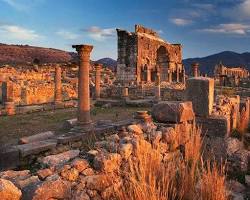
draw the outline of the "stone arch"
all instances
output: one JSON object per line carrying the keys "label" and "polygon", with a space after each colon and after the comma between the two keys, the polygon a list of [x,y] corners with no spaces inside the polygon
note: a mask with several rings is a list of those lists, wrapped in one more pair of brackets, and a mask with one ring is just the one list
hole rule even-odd
{"label": "stone arch", "polygon": [[165,46],[160,46],[157,50],[156,55],[157,53],[156,60],[156,64],[158,67],[160,71],[161,76],[161,80],[163,81],[167,81],[168,77],[169,61],[169,57],[168,52]]}

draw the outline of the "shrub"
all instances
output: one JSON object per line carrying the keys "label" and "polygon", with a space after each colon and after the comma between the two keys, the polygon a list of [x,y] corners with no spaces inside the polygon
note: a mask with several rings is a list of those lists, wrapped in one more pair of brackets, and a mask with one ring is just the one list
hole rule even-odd
{"label": "shrub", "polygon": [[201,156],[201,146],[202,144],[200,130],[194,127],[188,134],[188,139],[184,146],[185,146],[185,150],[184,154],[176,154],[172,151],[172,157],[166,161],[163,160],[159,149],[153,149],[143,142],[136,150],[134,159],[128,160],[128,166],[120,171],[124,178],[124,183],[122,187],[118,192],[118,200],[139,200],[196,200],[200,199],[205,200],[222,200],[226,199],[225,179],[224,170],[224,166],[217,166],[217,164],[209,161],[203,163]]}

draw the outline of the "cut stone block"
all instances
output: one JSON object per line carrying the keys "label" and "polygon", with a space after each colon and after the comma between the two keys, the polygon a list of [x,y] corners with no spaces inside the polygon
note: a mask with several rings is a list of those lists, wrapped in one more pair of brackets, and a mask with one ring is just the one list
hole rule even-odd
{"label": "cut stone block", "polygon": [[52,155],[44,157],[41,162],[41,163],[52,167],[53,166],[57,166],[63,164],[64,164],[70,160],[75,158],[79,155],[80,151],[78,150],[69,150],[71,151],[64,152],[56,155]]}
{"label": "cut stone block", "polygon": [[230,119],[226,117],[222,116],[211,116],[207,118],[196,117],[196,121],[198,126],[201,126],[202,130],[202,134],[205,135],[217,137],[224,137],[229,135],[230,131]]}
{"label": "cut stone block", "polygon": [[194,116],[195,116],[193,111],[192,102],[182,102],[174,101],[171,101],[167,102],[162,102],[154,106],[153,105],[152,114],[153,118],[160,122],[170,122],[179,123],[183,122],[190,121],[194,120]]}
{"label": "cut stone block", "polygon": [[4,149],[0,150],[0,171],[3,170],[10,169],[14,169],[18,167],[20,163],[19,154],[19,149],[15,147],[11,147]]}
{"label": "cut stone block", "polygon": [[43,141],[30,143],[28,144],[19,145],[15,146],[19,149],[21,156],[21,157],[25,157],[29,155],[33,155],[38,154],[45,151],[55,148],[57,144],[57,141],[53,140],[52,141],[46,140],[48,141]]}
{"label": "cut stone block", "polygon": [[195,78],[191,78],[186,81],[186,100],[191,101],[192,101],[193,105],[193,108],[196,115],[202,117],[207,117],[212,113],[214,98],[214,79],[209,78],[205,77],[197,77]]}
{"label": "cut stone block", "polygon": [[54,132],[50,131],[46,131],[48,132],[43,132],[38,134],[26,137],[20,138],[19,143],[22,144],[26,144],[34,142],[36,142],[44,140],[49,139],[55,136]]}
{"label": "cut stone block", "polygon": [[65,129],[69,129],[74,127],[77,123],[77,118],[73,118],[75,119],[70,119],[65,121],[63,125],[64,130]]}

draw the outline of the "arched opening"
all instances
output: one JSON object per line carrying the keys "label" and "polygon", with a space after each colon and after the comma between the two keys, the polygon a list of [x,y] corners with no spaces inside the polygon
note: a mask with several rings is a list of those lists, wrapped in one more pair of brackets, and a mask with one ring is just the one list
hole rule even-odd
{"label": "arched opening", "polygon": [[166,47],[162,46],[160,46],[157,51],[157,58],[156,63],[160,71],[161,80],[163,81],[167,81],[168,79],[168,75],[169,61],[169,57],[167,52]]}

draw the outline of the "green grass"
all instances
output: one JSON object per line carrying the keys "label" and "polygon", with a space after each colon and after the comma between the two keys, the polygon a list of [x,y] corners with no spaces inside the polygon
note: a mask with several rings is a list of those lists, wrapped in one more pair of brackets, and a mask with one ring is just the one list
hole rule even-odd
{"label": "green grass", "polygon": [[[10,116],[4,116],[0,117],[0,146],[12,143],[16,143],[20,137],[28,136],[42,132],[50,130],[60,134],[66,132],[67,130],[62,129],[63,122],[68,119],[76,118],[76,114],[77,110],[76,108],[69,108],[71,109],[66,109],[51,111],[38,112],[29,114]],[[132,117],[134,112],[138,110],[149,110],[149,108],[124,107],[114,107],[108,108],[94,107],[91,111],[92,120],[95,121],[103,119],[115,121],[127,119]]]}

